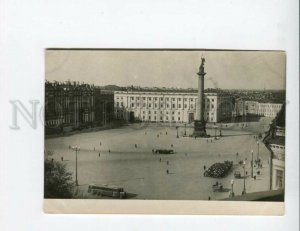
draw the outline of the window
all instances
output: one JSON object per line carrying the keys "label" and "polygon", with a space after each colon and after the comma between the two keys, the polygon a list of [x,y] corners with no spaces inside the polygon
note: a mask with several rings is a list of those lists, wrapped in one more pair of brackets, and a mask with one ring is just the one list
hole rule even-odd
{"label": "window", "polygon": [[178,115],[180,115],[180,112],[178,112]]}
{"label": "window", "polygon": [[116,103],[117,107],[119,107],[119,102]]}
{"label": "window", "polygon": [[150,119],[148,120],[151,120],[151,116],[147,117]]}
{"label": "window", "polygon": [[212,102],[214,102],[214,99],[212,99]]}
{"label": "window", "polygon": [[143,119],[145,119],[145,116],[143,116]]}
{"label": "window", "polygon": [[184,108],[187,108],[187,104],[186,105],[185,103]]}
{"label": "window", "polygon": [[155,108],[157,108],[157,104],[155,104]]}
{"label": "window", "polygon": [[156,111],[154,111],[154,114],[156,114]]}
{"label": "window", "polygon": [[149,107],[151,107],[151,103],[149,103]]}
{"label": "window", "polygon": [[173,122],[174,120],[174,115],[172,118]]}
{"label": "window", "polygon": [[166,111],[166,114],[168,114],[168,111]]}
{"label": "window", "polygon": [[212,108],[214,108],[214,104],[212,104]]}
{"label": "window", "polygon": [[185,101],[187,101],[186,97],[184,100]]}
{"label": "window", "polygon": [[137,103],[137,107],[139,107],[139,103]]}
{"label": "window", "polygon": [[132,102],[131,107],[134,107],[134,103],[133,104]]}
{"label": "window", "polygon": [[175,104],[173,104],[172,107],[175,108]]}
{"label": "window", "polygon": [[145,111],[143,111],[143,114],[145,114]]}
{"label": "window", "polygon": [[161,96],[160,100],[162,101],[163,99]]}
{"label": "window", "polygon": [[166,116],[166,120],[168,120],[168,116]]}
{"label": "window", "polygon": [[276,187],[279,188],[283,188],[283,171],[279,170],[276,170]]}
{"label": "window", "polygon": [[149,114],[151,114],[151,111],[148,111]]}
{"label": "window", "polygon": [[174,111],[172,113],[174,116]]}
{"label": "window", "polygon": [[164,117],[160,116],[160,120],[163,120],[163,118]]}
{"label": "window", "polygon": [[154,100],[157,101],[157,97],[155,97]]}
{"label": "window", "polygon": [[123,102],[121,102],[121,107],[123,107]]}
{"label": "window", "polygon": [[178,121],[180,121],[180,117],[178,117]]}
{"label": "window", "polygon": [[131,100],[134,100],[134,97],[131,97]]}
{"label": "window", "polygon": [[193,102],[193,98],[192,98],[189,100]]}
{"label": "window", "polygon": [[156,116],[154,116],[154,120],[156,120]]}
{"label": "window", "polygon": [[143,103],[143,107],[146,107],[146,103]]}
{"label": "window", "polygon": [[166,98],[166,101],[169,101],[169,98]]}
{"label": "window", "polygon": [[178,108],[181,108],[181,104],[178,104]]}
{"label": "window", "polygon": [[167,104],[166,107],[169,108],[169,104]]}
{"label": "window", "polygon": [[151,100],[151,97],[148,97],[149,100]]}
{"label": "window", "polygon": [[161,104],[161,107],[163,107],[163,104]]}
{"label": "window", "polygon": [[181,101],[181,98],[179,98],[178,101]]}
{"label": "window", "polygon": [[175,98],[172,98],[172,101],[175,101]]}
{"label": "window", "polygon": [[143,97],[143,101],[144,100],[147,98]]}
{"label": "window", "polygon": [[193,109],[193,105],[190,105],[191,109]]}
{"label": "window", "polygon": [[141,97],[136,97],[137,100],[141,99],[139,98]]}

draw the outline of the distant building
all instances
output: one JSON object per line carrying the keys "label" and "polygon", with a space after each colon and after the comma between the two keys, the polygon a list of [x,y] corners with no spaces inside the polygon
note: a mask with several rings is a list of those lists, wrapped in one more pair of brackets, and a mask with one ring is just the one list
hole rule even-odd
{"label": "distant building", "polygon": [[[160,91],[144,92],[138,91],[114,91],[115,113],[115,117],[118,119],[122,119],[130,121],[166,122],[190,123],[194,121],[196,111],[197,99],[197,93],[189,92],[185,93],[181,92],[166,92],[162,90]],[[231,97],[222,95],[217,93],[205,93],[205,106],[204,117],[206,121],[212,123],[221,121],[232,116],[233,105]]]}
{"label": "distant building", "polygon": [[281,110],[282,106],[282,104],[274,103],[259,103],[258,106],[258,115],[264,116],[267,117],[276,117],[280,110]]}
{"label": "distant building", "polygon": [[276,103],[266,103],[255,101],[251,101],[242,99],[238,99],[237,101],[236,99],[235,110],[235,115],[237,116],[256,115],[275,118],[277,114],[278,114],[282,107],[282,104]]}
{"label": "distant building", "polygon": [[103,93],[100,89],[88,84],[81,84],[77,82],[68,82],[64,83],[56,82],[47,82],[45,84],[45,130],[46,134],[56,133],[94,126],[95,125],[103,125],[110,121],[113,116],[114,111],[113,104],[113,92],[107,92]]}

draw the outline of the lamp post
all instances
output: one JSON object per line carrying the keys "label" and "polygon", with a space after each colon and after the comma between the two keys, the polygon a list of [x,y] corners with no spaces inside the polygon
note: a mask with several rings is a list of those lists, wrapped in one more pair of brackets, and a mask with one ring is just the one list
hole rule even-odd
{"label": "lamp post", "polygon": [[80,147],[77,147],[77,144],[74,148],[73,146],[73,151],[77,152],[76,153],[76,158],[75,173],[75,177],[76,177],[75,182],[76,186],[80,185],[78,184],[77,171],[77,167],[78,169],[77,165],[77,161],[78,163],[77,158],[77,154],[80,150]]}
{"label": "lamp post", "polygon": [[257,161],[259,161],[259,141],[257,141],[258,150],[257,151]]}
{"label": "lamp post", "polygon": [[244,187],[242,193],[242,195],[245,195],[246,193],[246,183],[245,185],[246,181],[245,183],[246,178],[245,169],[246,162],[244,160],[243,164],[244,174]]}
{"label": "lamp post", "polygon": [[252,149],[251,154],[252,158],[251,159],[251,178],[253,178],[253,151]]}
{"label": "lamp post", "polygon": [[184,124],[185,128],[184,136],[186,136],[186,123]]}
{"label": "lamp post", "polygon": [[177,134],[176,138],[179,138],[178,130],[178,126],[176,126]]}
{"label": "lamp post", "polygon": [[234,181],[232,178],[231,183],[231,191],[230,196],[231,198],[234,197],[233,184],[234,186]]}

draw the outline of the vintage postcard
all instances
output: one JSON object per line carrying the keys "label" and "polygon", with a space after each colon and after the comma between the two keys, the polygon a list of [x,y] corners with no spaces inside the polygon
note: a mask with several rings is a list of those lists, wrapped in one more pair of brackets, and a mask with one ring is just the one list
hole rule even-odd
{"label": "vintage postcard", "polygon": [[47,49],[45,53],[45,130],[44,175],[44,210],[48,213],[119,213],[152,214],[191,214],[280,215],[284,214],[285,158],[285,106],[286,54],[282,51],[185,50],[117,49]]}

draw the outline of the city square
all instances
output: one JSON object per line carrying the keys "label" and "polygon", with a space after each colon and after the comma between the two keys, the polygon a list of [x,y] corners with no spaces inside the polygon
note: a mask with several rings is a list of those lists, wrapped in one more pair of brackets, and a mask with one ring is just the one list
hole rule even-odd
{"label": "city square", "polygon": [[[95,132],[82,133],[64,137],[45,139],[45,149],[54,153],[51,157],[58,161],[62,161],[75,178],[75,153],[71,147],[80,146],[78,153],[78,189],[82,198],[103,198],[87,193],[88,184],[102,184],[115,185],[123,188],[134,199],[163,199],[216,200],[228,198],[232,187],[235,195],[241,195],[244,187],[244,179],[234,179],[234,172],[239,170],[243,177],[243,169],[239,162],[246,161],[245,170],[246,174],[245,183],[247,193],[270,190],[270,153],[260,140],[256,139],[258,133],[267,128],[270,120],[263,118],[258,122],[247,123],[247,127],[242,127],[237,123],[224,125],[221,138],[219,132],[208,128],[207,133],[211,136],[207,138],[196,138],[183,135],[192,133],[194,128],[187,126],[186,131],[183,125],[178,128],[179,138],[178,138],[175,124],[148,124],[144,123],[125,126],[120,128]],[[204,165],[206,169],[216,162],[223,162],[227,160],[234,162],[233,169],[226,177],[217,179],[204,176]],[[258,154],[263,166],[259,169],[255,166],[253,172],[257,179],[251,178],[251,153],[253,149],[254,154],[253,158],[256,159]],[[173,149],[176,154],[153,154],[152,149]],[[212,186],[217,181],[225,187],[221,192],[214,192]],[[214,134],[218,134],[215,140]]]}

